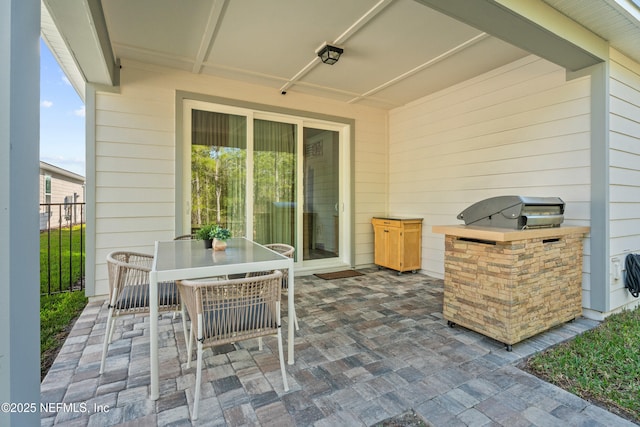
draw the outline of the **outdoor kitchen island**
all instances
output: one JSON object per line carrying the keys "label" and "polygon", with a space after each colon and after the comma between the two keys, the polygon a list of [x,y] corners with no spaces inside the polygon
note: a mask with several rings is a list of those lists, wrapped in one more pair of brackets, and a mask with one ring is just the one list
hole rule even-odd
{"label": "outdoor kitchen island", "polygon": [[589,231],[589,227],[567,226],[518,230],[479,226],[457,225],[432,226],[432,232],[445,235],[445,266],[443,316],[451,327],[457,324],[504,343],[508,351],[512,350],[512,345],[564,322],[571,321],[582,314],[582,288],[583,238]]}

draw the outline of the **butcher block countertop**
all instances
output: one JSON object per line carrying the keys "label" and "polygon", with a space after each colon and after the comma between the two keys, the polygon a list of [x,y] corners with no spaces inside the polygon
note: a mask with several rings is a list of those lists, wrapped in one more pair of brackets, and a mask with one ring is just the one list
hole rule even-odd
{"label": "butcher block countertop", "polygon": [[584,226],[565,226],[545,228],[539,228],[520,230],[501,228],[458,225],[434,225],[432,228],[432,233],[449,235],[466,238],[500,242],[504,242],[536,238],[555,237],[578,233],[586,234],[590,232],[590,227]]}

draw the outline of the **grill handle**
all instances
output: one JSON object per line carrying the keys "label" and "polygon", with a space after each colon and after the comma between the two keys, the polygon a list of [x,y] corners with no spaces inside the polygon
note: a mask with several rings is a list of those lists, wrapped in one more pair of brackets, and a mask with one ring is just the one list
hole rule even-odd
{"label": "grill handle", "polygon": [[555,227],[559,227],[562,222],[564,218],[563,215],[528,215],[521,217],[524,221],[523,228],[533,228],[554,226]]}

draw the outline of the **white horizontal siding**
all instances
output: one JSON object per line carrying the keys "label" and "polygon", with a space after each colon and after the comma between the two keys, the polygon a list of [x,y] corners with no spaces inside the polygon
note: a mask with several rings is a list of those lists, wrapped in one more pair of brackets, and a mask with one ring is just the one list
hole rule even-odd
{"label": "white horizontal siding", "polygon": [[106,294],[108,290],[105,261],[106,255],[113,250],[128,250],[152,253],[154,241],[174,238],[175,232],[175,114],[176,90],[185,91],[316,113],[345,117],[355,120],[355,196],[355,265],[373,264],[373,248],[370,218],[386,211],[387,158],[387,116],[386,111],[292,93],[284,97],[276,90],[213,77],[172,70],[132,61],[122,61],[120,93],[96,93],[95,188],[91,189],[96,199],[96,258],[95,283],[96,295]]}
{"label": "white horizontal siding", "polygon": [[355,238],[355,265],[360,266],[372,264],[374,259],[374,253],[373,230],[371,224],[371,217],[386,214],[387,208],[388,155],[387,134],[387,112],[376,118],[377,122],[372,122],[367,119],[356,123],[356,140],[354,164],[355,172],[355,228],[354,232]]}
{"label": "white horizontal siding", "polygon": [[624,220],[630,218],[636,218],[640,217],[640,205],[631,201],[627,203],[614,203],[610,205],[610,219],[612,222],[616,220]]}
{"label": "white horizontal siding", "polygon": [[[610,148],[609,152],[610,178],[610,257],[617,258],[623,262],[629,252],[639,253],[640,249],[640,65],[623,56],[618,52],[612,49],[610,67]],[[610,309],[614,311],[626,306],[637,304],[637,300],[625,289],[623,280],[612,280],[610,287]]]}
{"label": "white horizontal siding", "polygon": [[113,250],[127,250],[152,253],[154,240],[172,238],[174,199],[175,119],[174,92],[164,87],[155,87],[148,82],[161,80],[164,74],[160,72],[148,74],[144,77],[134,70],[126,67],[122,70],[120,93],[98,93],[96,98],[95,127],[96,138],[95,153],[95,185],[94,192],[96,203],[96,294],[105,294],[108,288],[104,261],[107,253]]}
{"label": "white horizontal siding", "polygon": [[130,187],[151,188],[164,188],[172,186],[174,182],[174,178],[172,174],[162,173],[151,173],[141,174],[137,171],[133,172],[117,172],[104,172],[100,174],[100,179],[97,183],[97,187],[104,187],[111,186],[122,187],[126,186]]}
{"label": "white horizontal siding", "polygon": [[[531,56],[390,112],[389,210],[392,214],[424,217],[422,268],[427,274],[442,277],[444,273],[444,249],[443,236],[431,233],[431,225],[461,223],[456,218],[457,214],[473,203],[492,196],[511,194],[531,196],[559,196],[566,202],[565,224],[589,225],[590,181],[590,85],[588,77],[566,82],[564,70],[544,60]],[[589,288],[588,261],[589,245],[585,243],[584,289]]]}

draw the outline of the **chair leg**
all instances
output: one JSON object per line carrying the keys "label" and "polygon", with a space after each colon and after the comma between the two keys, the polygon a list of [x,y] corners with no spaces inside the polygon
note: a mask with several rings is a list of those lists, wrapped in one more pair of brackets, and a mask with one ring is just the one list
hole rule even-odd
{"label": "chair leg", "polygon": [[112,324],[116,322],[113,317],[113,308],[109,308],[105,332],[101,362],[99,374],[103,374],[109,345],[111,340],[111,335],[113,327]]}
{"label": "chair leg", "polygon": [[190,369],[190,363],[192,359],[192,348],[194,332],[194,325],[192,320],[190,323],[191,324],[190,329],[189,337],[187,347],[187,363],[186,367]]}
{"label": "chair leg", "polygon": [[258,345],[259,343],[258,350],[261,351],[263,350],[263,342],[262,337],[259,337],[258,340]]}
{"label": "chair leg", "polygon": [[[292,312],[288,314],[289,321],[293,321],[294,322],[295,330],[298,331],[299,331],[299,327],[297,315],[295,309],[295,304],[291,311]],[[288,293],[288,288],[287,291]]]}
{"label": "chair leg", "polygon": [[186,310],[184,304],[182,304],[181,309],[181,314],[183,330],[185,342],[185,346],[186,345],[188,344],[187,329],[186,315]]}
{"label": "chair leg", "polygon": [[108,343],[110,344],[112,341],[113,334],[115,329],[115,320],[113,314],[113,310],[112,308],[111,315],[111,321],[110,326],[108,330]]}
{"label": "chair leg", "polygon": [[[279,359],[284,388],[285,392],[289,391],[288,381],[287,380],[284,359],[283,343],[282,336],[281,328],[278,328],[277,336],[278,342],[278,347]],[[278,324],[280,324],[279,306],[278,308]]]}
{"label": "chair leg", "polygon": [[194,397],[194,404],[192,417],[192,421],[196,421],[198,419],[199,403],[201,390],[202,370],[202,355],[203,351],[202,347],[202,343],[198,340],[197,349],[197,358],[196,377],[196,381]]}
{"label": "chair leg", "polygon": [[[197,344],[197,359],[196,376],[196,380],[194,398],[194,407],[192,417],[192,421],[198,420],[199,403],[201,390],[202,370],[202,361],[203,345],[199,338]],[[201,331],[203,330],[202,326],[203,322],[202,316],[200,313],[198,316],[198,334],[199,336]]]}

